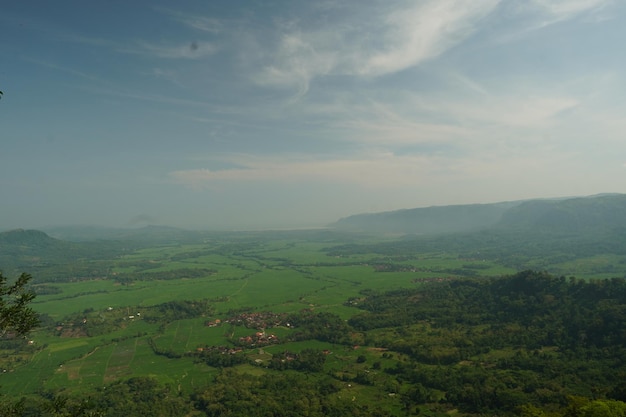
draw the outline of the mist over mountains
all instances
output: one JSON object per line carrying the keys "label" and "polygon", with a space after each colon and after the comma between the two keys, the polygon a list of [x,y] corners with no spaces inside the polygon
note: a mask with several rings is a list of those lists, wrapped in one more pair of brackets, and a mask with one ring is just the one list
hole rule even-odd
{"label": "mist over mountains", "polygon": [[626,194],[602,194],[594,196],[559,199],[541,199],[483,204],[438,206],[365,214],[358,214],[344,218],[331,225],[333,229],[345,231],[373,233],[386,233],[432,235],[446,233],[460,233],[491,229],[536,229],[540,231],[565,232],[569,233],[620,227],[626,227]]}
{"label": "mist over mountains", "polygon": [[[343,218],[328,226],[327,231],[336,232],[353,232],[379,234],[434,235],[491,230],[531,230],[570,233],[626,228],[626,194],[601,194],[593,196],[551,199],[538,199],[482,204],[435,206],[374,213],[357,214]],[[189,230],[174,227],[149,225],[139,228],[126,229],[91,226],[65,226],[45,228],[41,231],[18,229],[0,232],[0,247],[8,245],[34,249],[58,247],[60,241],[83,242],[102,240],[129,241],[153,241],[158,240],[181,241],[201,241],[214,233],[209,231]]]}
{"label": "mist over mountains", "polygon": [[[626,194],[600,194],[595,196],[551,199],[539,199],[483,204],[436,206],[374,213],[358,214],[343,218],[328,226],[326,232],[416,235],[431,235],[463,233],[491,230],[518,230],[548,232],[578,233],[626,228]],[[22,253],[38,249],[65,252],[69,250],[67,242],[120,241],[149,242],[158,241],[200,242],[217,232],[184,229],[172,227],[148,225],[140,228],[127,229],[92,226],[65,226],[45,228],[41,231],[18,229],[0,232],[0,249],[4,249],[4,254],[13,253],[19,248]],[[288,233],[288,231],[274,231],[274,233]],[[8,246],[14,247],[10,252],[6,250]]]}
{"label": "mist over mountains", "polygon": [[[49,273],[51,266],[72,263],[80,259],[92,259],[123,254],[138,248],[164,242],[179,244],[204,242],[219,234],[258,234],[263,240],[295,234],[304,239],[314,237],[327,239],[330,243],[334,237],[353,235],[352,240],[359,234],[381,235],[388,234],[404,236],[405,242],[411,242],[405,249],[411,251],[417,244],[423,251],[426,247],[441,250],[463,247],[482,248],[483,252],[511,246],[511,252],[518,252],[520,242],[527,242],[529,247],[543,252],[557,250],[572,253],[582,250],[594,252],[593,248],[611,253],[621,252],[626,234],[626,194],[604,194],[595,196],[558,199],[543,199],[485,204],[459,205],[419,208],[387,212],[355,215],[341,219],[324,230],[307,230],[251,232],[221,232],[195,231],[163,226],[149,226],[133,229],[119,229],[77,226],[50,228],[43,231],[18,229],[0,233],[0,265],[5,272],[16,272],[20,270],[43,271]],[[399,250],[396,244],[390,251]]]}

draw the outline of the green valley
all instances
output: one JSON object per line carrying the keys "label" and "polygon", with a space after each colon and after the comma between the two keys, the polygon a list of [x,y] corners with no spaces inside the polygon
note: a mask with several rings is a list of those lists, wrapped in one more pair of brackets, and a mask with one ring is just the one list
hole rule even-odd
{"label": "green valley", "polygon": [[621,407],[626,397],[626,348],[626,253],[617,229],[578,234],[523,228],[506,229],[499,227],[472,232],[418,236],[370,235],[328,230],[256,232],[189,232],[177,230],[140,231],[142,238],[119,237],[114,240],[70,242],[33,231],[14,231],[0,239],[4,247],[24,256],[13,258],[13,268],[36,271],[29,288],[37,295],[30,305],[39,314],[40,325],[23,338],[7,334],[0,344],[0,379],[3,415],[138,415],[148,408],[163,416],[276,415],[396,416],[493,415],[579,415],[602,406]]}

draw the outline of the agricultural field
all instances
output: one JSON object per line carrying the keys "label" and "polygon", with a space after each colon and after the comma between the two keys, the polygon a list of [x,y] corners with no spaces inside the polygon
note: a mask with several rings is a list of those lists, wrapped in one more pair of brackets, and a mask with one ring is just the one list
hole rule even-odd
{"label": "agricultural field", "polygon": [[[202,346],[229,346],[234,339],[257,329],[223,325],[208,328],[206,322],[223,319],[238,311],[268,311],[285,314],[306,310],[330,313],[346,320],[356,311],[345,303],[349,298],[358,298],[363,290],[381,291],[398,288],[415,288],[423,279],[454,276],[450,271],[475,264],[482,274],[495,275],[509,272],[506,268],[483,261],[467,261],[450,254],[432,253],[396,260],[373,253],[347,256],[328,255],[327,249],[333,243],[294,238],[261,240],[256,236],[231,240],[215,240],[199,244],[162,244],[140,249],[108,261],[107,276],[80,280],[58,280],[52,283],[40,282],[35,276],[34,287],[43,286],[48,291],[37,296],[31,306],[45,318],[44,324],[29,335],[30,352],[13,353],[6,349],[0,363],[3,369],[0,382],[7,394],[24,395],[45,389],[88,390],[128,376],[154,376],[163,381],[185,388],[214,374],[216,369],[198,365],[189,354]],[[197,316],[178,318],[175,313],[162,317],[157,307],[173,302],[203,300],[211,307]],[[288,349],[298,351],[322,342],[305,341],[268,347],[265,352]],[[279,327],[276,332],[282,339],[292,330]],[[171,358],[154,352],[170,352]]]}
{"label": "agricultural field", "polygon": [[[441,367],[454,364],[462,375],[480,363],[489,369],[519,358],[521,342],[508,334],[522,334],[526,328],[517,324],[492,327],[479,323],[441,328],[425,316],[438,317],[437,309],[455,298],[446,292],[439,305],[425,303],[426,313],[413,313],[412,294],[431,285],[512,276],[517,270],[489,256],[468,256],[434,249],[413,252],[394,240],[366,238],[357,247],[351,239],[308,239],[295,234],[281,235],[233,234],[192,243],[170,242],[142,246],[107,259],[81,258],[64,270],[61,264],[52,265],[56,274],[49,279],[33,278],[32,289],[38,293],[31,305],[40,314],[41,324],[24,339],[6,339],[0,343],[0,384],[3,396],[36,398],[43,393],[73,397],[92,394],[125,381],[154,381],[184,399],[213,388],[216,381],[264,385],[262,380],[307,374],[304,391],[318,385],[327,388],[330,400],[366,411],[381,408],[395,415],[406,415],[408,404],[426,404],[411,408],[411,413],[436,416],[455,411],[437,404],[455,398],[470,405],[472,400],[443,387]],[[591,276],[600,269],[620,268],[623,259],[614,253],[562,259],[552,265],[555,270],[574,270]],[[450,306],[445,314],[459,313],[446,324],[472,317],[460,306]],[[531,348],[550,360],[554,347]],[[502,344],[498,331],[515,340],[512,345]],[[412,367],[419,369],[426,379],[420,380]],[[87,271],[85,276],[76,275],[76,270]],[[393,314],[380,313],[392,307]],[[478,372],[471,377],[485,378]]]}

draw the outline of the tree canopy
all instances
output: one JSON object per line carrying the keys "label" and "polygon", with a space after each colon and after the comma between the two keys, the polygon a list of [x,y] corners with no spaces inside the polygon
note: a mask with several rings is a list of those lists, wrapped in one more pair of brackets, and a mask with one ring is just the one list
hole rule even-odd
{"label": "tree canopy", "polygon": [[4,336],[8,333],[13,333],[17,335],[24,335],[34,328],[39,322],[37,313],[33,309],[29,307],[29,304],[34,298],[36,294],[27,287],[28,282],[33,278],[28,273],[22,273],[13,283],[9,283],[7,278],[0,272],[0,336]]}

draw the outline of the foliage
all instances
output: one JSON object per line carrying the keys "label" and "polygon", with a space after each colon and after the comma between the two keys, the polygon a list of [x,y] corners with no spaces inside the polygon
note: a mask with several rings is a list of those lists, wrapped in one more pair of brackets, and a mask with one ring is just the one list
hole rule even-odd
{"label": "foliage", "polygon": [[210,347],[200,351],[194,355],[197,356],[198,360],[204,362],[206,365],[218,368],[230,367],[248,362],[248,359],[243,352],[229,349],[225,347]]}
{"label": "foliage", "polygon": [[346,401],[334,394],[338,389],[336,383],[325,378],[319,379],[313,379],[303,378],[294,373],[268,374],[261,377],[238,373],[225,368],[210,386],[194,395],[196,407],[204,412],[208,417],[219,416],[245,417],[252,416],[264,417],[287,416],[333,417],[344,416],[381,417],[391,415],[377,407],[370,408],[358,405],[351,401]]}
{"label": "foliage", "polygon": [[78,397],[69,397],[61,393],[45,392],[39,399],[23,399],[16,402],[6,401],[0,404],[0,412],[4,416],[10,417],[14,416],[87,417],[101,416],[112,417],[143,416],[176,417],[188,416],[193,407],[188,400],[177,395],[170,387],[161,385],[153,378],[138,377],[114,383],[86,396]]}
{"label": "foliage", "polygon": [[287,351],[273,355],[270,365],[270,368],[280,370],[290,369],[307,372],[319,372],[323,371],[326,358],[325,354],[320,350],[308,348],[303,350],[297,354]]}
{"label": "foliage", "polygon": [[292,314],[285,320],[295,329],[295,333],[288,338],[291,340],[309,340],[313,339],[333,343],[350,344],[350,336],[351,328],[346,325],[345,321],[336,315],[331,313],[321,313],[305,310],[298,313]]}
{"label": "foliage", "polygon": [[0,271],[0,337],[9,334],[24,335],[34,328],[38,323],[37,314],[29,305],[35,297],[35,293],[30,290],[27,286],[32,277],[29,274],[23,273],[10,285],[7,279]]}
{"label": "foliage", "polygon": [[[163,322],[198,317],[213,313],[213,308],[207,299],[202,300],[189,300],[171,301],[160,304],[148,310],[146,314],[146,320],[153,322]],[[156,315],[151,311],[156,309]]]}
{"label": "foliage", "polygon": [[415,290],[396,291],[368,297],[358,305],[368,311],[350,318],[349,324],[368,332],[368,343],[406,354],[416,362],[398,364],[388,371],[401,382],[423,385],[426,399],[434,391],[445,392],[445,401],[473,413],[495,410],[512,410],[525,404],[540,406],[550,404],[555,407],[565,403],[565,395],[601,396],[622,395],[626,359],[626,279],[588,281],[558,277],[543,273],[525,271],[502,279],[456,280],[434,283]]}

